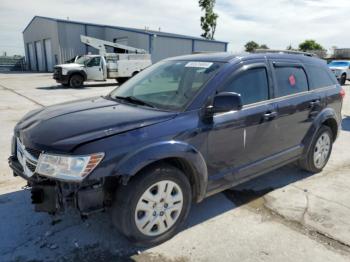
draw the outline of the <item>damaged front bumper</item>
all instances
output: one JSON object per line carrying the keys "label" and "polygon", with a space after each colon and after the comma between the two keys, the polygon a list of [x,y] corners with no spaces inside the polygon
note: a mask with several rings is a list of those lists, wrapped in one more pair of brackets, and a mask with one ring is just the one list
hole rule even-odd
{"label": "damaged front bumper", "polygon": [[46,212],[51,214],[55,214],[61,212],[70,207],[73,207],[80,211],[81,215],[86,216],[94,212],[103,211],[110,201],[109,202],[110,196],[104,186],[105,185],[104,180],[87,180],[81,183],[64,182],[41,176],[35,173],[29,177],[25,173],[21,164],[18,160],[16,156],[11,156],[9,159],[9,165],[12,169],[14,173],[14,176],[19,176],[27,180],[29,188],[31,192],[32,203],[33,203],[37,212]]}

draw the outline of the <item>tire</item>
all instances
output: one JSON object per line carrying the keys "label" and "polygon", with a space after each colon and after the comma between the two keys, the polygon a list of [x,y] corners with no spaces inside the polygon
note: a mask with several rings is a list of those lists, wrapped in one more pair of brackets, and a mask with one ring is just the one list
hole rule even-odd
{"label": "tire", "polygon": [[[191,186],[185,174],[175,167],[168,165],[157,165],[140,172],[137,176],[132,178],[126,186],[121,186],[117,189],[114,202],[112,206],[112,221],[114,226],[132,242],[136,245],[145,247],[155,245],[163,242],[171,238],[182,228],[190,210],[192,199]],[[173,188],[170,194],[159,197],[158,193],[160,188]],[[156,198],[157,201],[153,202]]]}
{"label": "tire", "polygon": [[68,82],[66,85],[66,83],[61,85],[65,88],[69,87],[69,86]]}
{"label": "tire", "polygon": [[130,77],[119,77],[116,79],[119,84],[122,84],[126,82],[129,78]]}
{"label": "tire", "polygon": [[70,87],[75,88],[81,88],[83,85],[84,80],[82,76],[78,74],[75,74],[71,76],[69,82]]}
{"label": "tire", "polygon": [[[331,154],[332,150],[333,141],[333,134],[331,129],[327,126],[322,125],[318,131],[311,144],[311,146],[305,158],[302,159],[298,162],[301,168],[312,173],[317,173],[321,172],[327,163]],[[326,146],[322,147],[322,142],[319,141],[322,140],[325,145]],[[317,162],[317,156],[319,157]],[[327,143],[328,140],[328,145]]]}
{"label": "tire", "polygon": [[345,85],[347,77],[346,74],[343,74],[341,77],[339,83],[340,81],[340,85]]}

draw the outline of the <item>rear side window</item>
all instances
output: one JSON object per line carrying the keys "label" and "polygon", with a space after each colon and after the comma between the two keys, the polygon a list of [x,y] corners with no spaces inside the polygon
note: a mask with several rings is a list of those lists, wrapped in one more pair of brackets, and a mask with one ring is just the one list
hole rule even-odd
{"label": "rear side window", "polygon": [[308,91],[308,84],[306,75],[302,67],[275,67],[275,71],[277,80],[277,84],[276,97],[279,97],[298,93],[306,91]]}
{"label": "rear side window", "polygon": [[331,86],[335,84],[328,73],[325,68],[320,67],[312,65],[309,65],[307,69],[308,69],[308,73],[310,81],[310,89],[312,89],[312,90],[324,87]]}
{"label": "rear side window", "polygon": [[269,96],[268,85],[267,72],[265,68],[254,68],[243,72],[238,75],[232,80],[227,84],[225,86],[221,91],[228,92],[233,92],[237,93],[241,95],[243,104],[245,105],[267,100]]}

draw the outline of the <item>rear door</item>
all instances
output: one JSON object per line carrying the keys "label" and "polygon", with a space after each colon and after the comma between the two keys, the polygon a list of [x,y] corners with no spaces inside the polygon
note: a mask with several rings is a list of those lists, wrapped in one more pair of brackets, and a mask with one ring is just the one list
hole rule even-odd
{"label": "rear door", "polygon": [[215,182],[211,183],[209,191],[229,185],[233,181],[254,173],[260,168],[259,161],[271,156],[275,150],[273,141],[276,134],[274,122],[276,109],[275,104],[269,101],[272,80],[265,60],[242,63],[242,67],[233,73],[231,77],[222,86],[218,88],[217,93],[224,92],[233,92],[241,94],[243,102],[243,108],[238,111],[233,111],[214,115],[211,129],[208,138],[208,159],[207,161],[210,174],[215,175]]}
{"label": "rear door", "polygon": [[298,157],[301,153],[302,149],[302,141],[312,124],[312,120],[320,110],[323,100],[321,93],[315,92],[310,92],[309,81],[304,65],[295,61],[286,61],[272,60],[272,65],[274,73],[275,88],[274,92],[277,105],[277,114],[278,116],[275,121],[277,130],[280,135],[276,136],[276,145],[278,146],[278,150],[288,158]]}

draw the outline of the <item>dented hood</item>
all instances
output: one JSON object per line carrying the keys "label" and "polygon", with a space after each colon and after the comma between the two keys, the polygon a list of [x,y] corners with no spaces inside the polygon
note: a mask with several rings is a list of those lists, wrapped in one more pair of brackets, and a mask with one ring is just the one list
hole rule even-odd
{"label": "dented hood", "polygon": [[175,117],[176,113],[159,111],[154,109],[126,104],[106,99],[101,97],[65,103],[47,107],[42,109],[32,111],[25,115],[15,128],[15,132],[25,146],[30,148],[56,152],[68,152],[72,150],[80,144],[85,143],[108,136],[158,123]]}

